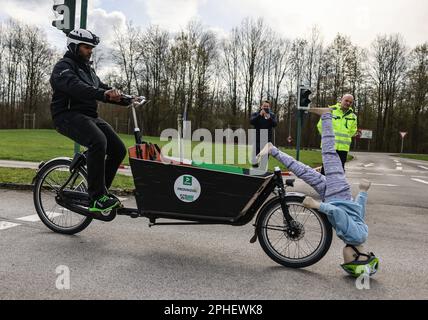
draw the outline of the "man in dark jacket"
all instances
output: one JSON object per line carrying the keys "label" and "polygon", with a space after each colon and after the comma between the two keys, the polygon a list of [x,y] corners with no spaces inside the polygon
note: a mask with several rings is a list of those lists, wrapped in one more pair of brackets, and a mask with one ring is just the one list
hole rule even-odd
{"label": "man in dark jacket", "polygon": [[78,29],[70,32],[67,38],[67,46],[68,50],[64,56],[54,67],[50,80],[53,91],[51,106],[52,117],[56,130],[63,135],[88,148],[87,157],[88,183],[88,192],[91,202],[89,210],[93,212],[105,212],[121,205],[120,201],[108,192],[119,167],[126,154],[126,149],[123,143],[111,126],[98,116],[97,109],[97,101],[107,102],[122,105],[127,105],[121,102],[121,93],[101,82],[91,65],[90,60],[93,48],[99,44],[99,38],[89,31],[84,29]]}
{"label": "man in dark jacket", "polygon": [[[271,104],[270,101],[266,100],[262,104],[257,112],[253,113],[250,120],[251,125],[253,125],[256,130],[256,136],[255,155],[259,154],[261,150],[267,142],[272,142],[272,129],[277,126],[276,115],[272,112],[270,108]],[[266,139],[261,139],[261,134],[265,134],[267,132],[267,141],[262,141]],[[261,146],[261,142],[264,142],[263,146]],[[256,162],[254,157],[254,167]],[[260,131],[265,129],[266,131]]]}

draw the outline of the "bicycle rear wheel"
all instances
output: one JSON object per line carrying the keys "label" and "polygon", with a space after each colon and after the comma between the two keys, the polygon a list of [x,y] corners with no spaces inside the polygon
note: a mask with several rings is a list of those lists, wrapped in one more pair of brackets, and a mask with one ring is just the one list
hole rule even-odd
{"label": "bicycle rear wheel", "polygon": [[[75,234],[82,231],[91,223],[93,219],[71,211],[61,206],[56,202],[55,198],[58,194],[60,189],[67,181],[71,174],[69,169],[72,160],[62,159],[58,159],[50,162],[42,168],[34,185],[33,197],[36,210],[42,222],[50,229],[55,232],[63,234]],[[85,168],[79,168],[75,173],[72,179],[65,187],[68,190],[77,191],[87,193],[87,174]]]}

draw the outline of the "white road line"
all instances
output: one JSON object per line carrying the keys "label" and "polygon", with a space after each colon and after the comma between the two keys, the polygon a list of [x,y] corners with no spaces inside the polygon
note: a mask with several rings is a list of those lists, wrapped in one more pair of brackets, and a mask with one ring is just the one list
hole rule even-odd
{"label": "white road line", "polygon": [[[398,185],[390,184],[383,184],[373,183],[370,185],[374,186],[378,186],[393,187],[398,187]],[[359,185],[359,183],[352,183],[355,185]]]}
{"label": "white road line", "polygon": [[398,167],[397,165],[396,170],[403,171],[403,168],[402,167]]}
{"label": "white road line", "polygon": [[374,175],[378,176],[382,176],[385,174],[377,173],[365,173],[368,175]]}
{"label": "white road line", "polygon": [[18,226],[19,226],[19,224],[6,221],[0,221],[0,230],[4,230]]}
{"label": "white road line", "polygon": [[428,170],[428,167],[422,166],[423,165],[419,165],[417,166],[423,169]]}
{"label": "white road line", "polygon": [[[37,214],[34,215],[26,216],[19,218],[15,219],[17,220],[29,222],[37,222],[41,220]],[[54,218],[62,215],[61,213],[53,212],[48,212],[47,214],[49,218]]]}
{"label": "white road line", "polygon": [[411,180],[425,184],[427,184],[428,186],[428,181],[424,181],[426,180],[412,178]]}
{"label": "white road line", "polygon": [[423,179],[428,178],[428,176],[411,176],[411,178],[425,178]]}
{"label": "white road line", "polygon": [[406,175],[394,174],[386,174],[386,176],[399,177],[403,177]]}
{"label": "white road line", "polygon": [[395,159],[392,161],[396,162],[400,162],[401,161]]}
{"label": "white road line", "polygon": [[26,216],[21,218],[17,218],[16,220],[24,221],[29,222],[36,222],[40,221],[39,217],[36,213],[35,215]]}
{"label": "white road line", "polygon": [[371,163],[363,166],[367,168],[368,167],[373,167],[374,165],[374,163]]}

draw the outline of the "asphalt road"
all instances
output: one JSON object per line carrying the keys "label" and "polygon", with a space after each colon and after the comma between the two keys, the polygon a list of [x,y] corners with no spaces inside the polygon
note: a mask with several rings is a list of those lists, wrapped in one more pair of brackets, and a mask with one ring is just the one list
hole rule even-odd
{"label": "asphalt road", "polygon": [[[217,226],[163,226],[148,228],[148,220],[119,217],[111,223],[94,221],[87,229],[75,236],[66,236],[53,233],[40,222],[36,221],[31,192],[0,190],[0,299],[262,299],[428,299],[428,162],[400,159],[385,154],[355,153],[357,159],[347,164],[347,175],[355,194],[359,179],[364,177],[372,180],[367,209],[367,221],[370,229],[367,247],[381,258],[381,269],[368,283],[370,289],[358,289],[354,280],[346,275],[340,267],[343,243],[335,236],[330,250],[320,262],[303,270],[291,270],[278,265],[265,254],[258,243],[249,244],[254,229],[251,224],[243,227]],[[65,274],[61,266],[66,266],[70,272],[70,289],[56,288]],[[316,196],[314,192],[299,180],[293,190]],[[134,201],[130,198],[125,205],[132,206]]]}

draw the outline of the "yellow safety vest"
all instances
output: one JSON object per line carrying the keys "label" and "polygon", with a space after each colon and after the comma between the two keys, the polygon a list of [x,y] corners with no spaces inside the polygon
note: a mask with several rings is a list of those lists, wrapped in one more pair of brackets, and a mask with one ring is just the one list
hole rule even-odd
{"label": "yellow safety vest", "polygon": [[[333,109],[332,113],[333,115],[333,128],[335,135],[335,146],[336,150],[349,152],[352,141],[352,139],[355,135],[357,131],[357,117],[354,112],[352,108],[350,108],[344,114],[341,108],[341,104],[339,102],[338,104],[328,107]],[[321,118],[317,125],[318,130],[321,135],[322,129],[322,123]]]}

